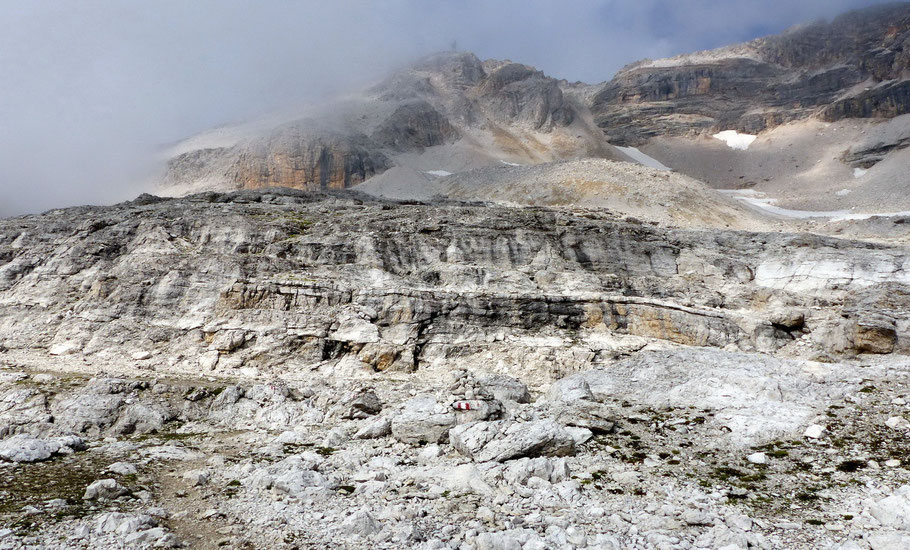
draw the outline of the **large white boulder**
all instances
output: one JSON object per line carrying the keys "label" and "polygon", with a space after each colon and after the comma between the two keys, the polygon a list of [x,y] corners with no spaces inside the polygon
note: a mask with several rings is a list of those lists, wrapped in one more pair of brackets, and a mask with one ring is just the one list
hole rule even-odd
{"label": "large white boulder", "polygon": [[450,429],[456,424],[456,417],[454,412],[439,404],[430,396],[419,396],[406,401],[403,411],[392,419],[391,426],[392,435],[401,442],[416,444],[438,443],[446,440]]}
{"label": "large white boulder", "polygon": [[575,454],[575,440],[562,426],[551,420],[543,420],[523,423],[510,421],[476,422],[457,426],[450,431],[451,442],[459,452],[479,462],[496,461],[500,462],[514,458],[544,456],[563,456]]}

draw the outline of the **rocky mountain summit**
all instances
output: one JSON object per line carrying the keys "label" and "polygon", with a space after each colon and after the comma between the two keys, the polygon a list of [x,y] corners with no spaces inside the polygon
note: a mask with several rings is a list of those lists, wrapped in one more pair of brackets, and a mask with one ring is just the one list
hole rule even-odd
{"label": "rocky mountain summit", "polygon": [[[564,95],[557,81],[528,66],[510,62],[492,61],[482,62],[471,53],[446,52],[424,58],[358,94],[312,108],[295,119],[266,124],[261,128],[240,127],[225,143],[223,135],[204,135],[179,146],[168,161],[165,186],[173,189],[197,191],[206,186],[217,188],[256,188],[279,186],[309,190],[350,188],[395,166],[413,168],[414,161],[406,155],[418,155],[429,147],[450,146],[474,163],[507,161],[536,162],[578,156],[624,157],[604,142],[586,107]],[[438,169],[451,168],[445,161]]]}
{"label": "rocky mountain summit", "polygon": [[845,14],[829,22],[819,22],[798,26],[779,35],[761,38],[745,44],[655,61],[647,60],[628,65],[593,98],[591,110],[611,142],[618,145],[640,145],[652,137],[700,134],[731,130],[754,134],[781,124],[815,115],[828,122],[849,118],[890,118],[910,112],[910,4],[903,2],[874,7]]}
{"label": "rocky mountain summit", "polygon": [[93,548],[101,547],[298,548],[317,546],[444,549],[555,548],[903,548],[910,539],[910,473],[906,470],[910,280],[907,248],[803,234],[670,229],[590,208],[514,208],[459,202],[379,200],[359,193],[265,189],[164,199],[148,196],[112,207],[81,207],[0,221],[0,529],[0,547]]}

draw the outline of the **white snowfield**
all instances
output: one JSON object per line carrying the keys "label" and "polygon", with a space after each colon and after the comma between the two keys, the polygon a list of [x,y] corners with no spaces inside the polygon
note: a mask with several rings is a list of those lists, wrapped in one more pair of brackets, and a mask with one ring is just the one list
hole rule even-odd
{"label": "white snowfield", "polygon": [[652,157],[642,152],[637,147],[623,147],[617,146],[616,148],[626,155],[643,165],[650,168],[654,168],[660,170],[671,170],[671,169]]}
{"label": "white snowfield", "polygon": [[443,177],[451,175],[452,173],[447,171],[441,170],[431,170],[433,171],[428,171],[424,173],[434,176]]}
{"label": "white snowfield", "polygon": [[752,143],[757,139],[757,136],[748,134],[742,134],[734,130],[726,130],[713,135],[712,137],[725,142],[730,148],[738,150],[747,150]]}

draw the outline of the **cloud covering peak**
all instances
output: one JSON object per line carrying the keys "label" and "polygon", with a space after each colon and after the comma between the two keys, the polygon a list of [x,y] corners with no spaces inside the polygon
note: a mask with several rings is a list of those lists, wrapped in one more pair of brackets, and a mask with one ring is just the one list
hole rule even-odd
{"label": "cloud covering peak", "polygon": [[508,58],[535,66],[556,77],[593,82],[608,80],[622,65],[646,57],[656,58],[743,41],[801,22],[880,2],[865,0],[640,0],[580,0],[563,4],[543,0],[459,1],[424,0],[256,1],[211,0],[139,2],[90,0],[81,2],[35,0],[0,4],[0,82],[0,214],[7,215],[73,204],[110,202],[135,196],[155,167],[155,153],[166,144],[211,127],[252,117],[292,104],[358,86],[425,53],[446,49],[456,40],[459,49],[475,51],[482,58]]}

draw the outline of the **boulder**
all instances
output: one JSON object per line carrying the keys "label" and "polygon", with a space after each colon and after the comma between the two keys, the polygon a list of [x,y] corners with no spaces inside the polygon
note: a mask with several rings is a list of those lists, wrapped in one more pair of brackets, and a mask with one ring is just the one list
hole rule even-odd
{"label": "boulder", "polygon": [[74,436],[67,436],[48,439],[42,439],[34,438],[25,434],[18,434],[0,442],[0,457],[8,461],[29,463],[46,460],[58,453],[70,453],[74,450],[83,450],[86,446],[81,438]]}
{"label": "boulder", "polygon": [[455,448],[462,454],[480,462],[494,461],[501,462],[514,458],[544,456],[563,456],[575,454],[575,440],[563,427],[551,420],[529,422],[513,422],[509,421],[475,422],[458,426],[451,430],[450,437]]}
{"label": "boulder", "polygon": [[142,514],[138,515],[134,515],[117,512],[109,512],[100,515],[95,521],[94,526],[94,531],[99,534],[114,533],[121,535],[128,535],[144,529],[152,528],[157,526],[155,519],[148,515]]}
{"label": "boulder", "polygon": [[392,431],[392,422],[387,418],[377,418],[370,420],[359,429],[354,435],[354,439],[374,439],[391,435]]}
{"label": "boulder", "polygon": [[153,545],[157,547],[176,547],[180,546],[180,542],[173,533],[168,532],[165,528],[159,527],[138,531],[129,535],[124,538],[124,542],[128,545]]}
{"label": "boulder", "polygon": [[382,408],[382,404],[378,396],[371,390],[364,390],[360,392],[347,395],[340,404],[342,411],[341,417],[345,419],[363,419],[381,412]]}
{"label": "boulder", "polygon": [[298,469],[296,470],[291,470],[274,478],[273,488],[278,492],[287,494],[291,496],[297,496],[303,494],[306,489],[328,487],[330,484],[325,477],[318,472],[311,470]]}
{"label": "boulder", "polygon": [[120,484],[114,479],[109,478],[96,481],[92,483],[87,487],[83,496],[83,500],[102,500],[115,499],[130,494],[130,490]]}
{"label": "boulder", "polygon": [[526,385],[518,379],[508,376],[499,374],[495,374],[479,378],[478,382],[488,390],[493,396],[496,399],[503,402],[530,403],[530,394]]}
{"label": "boulder", "polygon": [[554,402],[570,402],[580,400],[587,400],[594,401],[594,396],[588,383],[585,377],[585,373],[582,373],[561,379],[552,384],[547,394],[547,400]]}
{"label": "boulder", "polygon": [[119,435],[142,434],[160,431],[166,423],[174,419],[175,414],[163,406],[156,404],[135,403],[123,408],[115,424],[111,427],[110,431]]}
{"label": "boulder", "polygon": [[554,459],[545,457],[530,458],[527,457],[509,461],[503,465],[501,475],[503,480],[512,486],[519,485],[525,485],[531,477],[536,477],[555,484],[562,482],[570,478],[570,472],[565,459],[561,458]]}
{"label": "boulder", "polygon": [[358,510],[346,518],[342,523],[342,527],[345,532],[363,536],[368,536],[378,532],[382,529],[381,525],[374,517],[371,513],[365,510]]}
{"label": "boulder", "polygon": [[456,414],[456,420],[458,424],[462,424],[482,420],[496,420],[502,418],[504,411],[503,403],[495,399],[481,400],[475,399],[473,400],[461,400],[454,402],[452,406]]}
{"label": "boulder", "polygon": [[46,460],[59,450],[60,445],[56,443],[31,437],[26,435],[16,435],[8,439],[0,441],[0,458],[14,462],[24,462],[28,463]]}
{"label": "boulder", "polygon": [[123,396],[116,394],[103,394],[90,391],[76,394],[71,397],[52,403],[51,408],[56,423],[61,429],[78,433],[90,433],[97,434],[112,426],[117,421],[120,410],[124,403]]}
{"label": "boulder", "polygon": [[899,488],[891,495],[876,502],[871,505],[869,510],[872,516],[876,518],[883,526],[890,528],[902,530],[910,530],[910,485],[904,485]]}
{"label": "boulder", "polygon": [[[49,414],[47,397],[43,394],[32,388],[15,387],[0,396],[0,437],[21,431],[37,424],[48,424],[53,421],[53,417]],[[40,374],[32,378],[37,382]]]}
{"label": "boulder", "polygon": [[782,328],[786,330],[797,330],[802,328],[805,324],[805,315],[801,310],[790,308],[774,310],[769,316],[769,320],[774,326]]}
{"label": "boulder", "polygon": [[438,443],[446,440],[450,429],[456,424],[456,416],[451,410],[438,404],[433,397],[425,396],[418,396],[407,401],[404,405],[404,410],[392,419],[391,426],[392,435],[398,440],[407,443],[417,444]]}
{"label": "boulder", "polygon": [[589,429],[595,433],[609,433],[615,428],[614,415],[614,410],[607,405],[595,402],[583,400],[577,400],[563,403],[556,407],[555,421],[563,425]]}
{"label": "boulder", "polygon": [[214,337],[210,345],[210,349],[216,351],[230,353],[240,348],[245,343],[247,338],[244,330],[221,330]]}
{"label": "boulder", "polygon": [[897,332],[893,321],[882,316],[872,316],[856,322],[854,332],[854,346],[859,353],[884,354],[891,353],[894,349],[897,342]]}
{"label": "boulder", "polygon": [[868,537],[868,543],[872,550],[905,550],[910,547],[910,535],[904,533],[894,532],[886,532],[884,533],[877,533],[873,534]]}
{"label": "boulder", "polygon": [[137,473],[137,468],[134,463],[126,462],[117,462],[108,466],[107,471],[119,475],[133,475]]}

